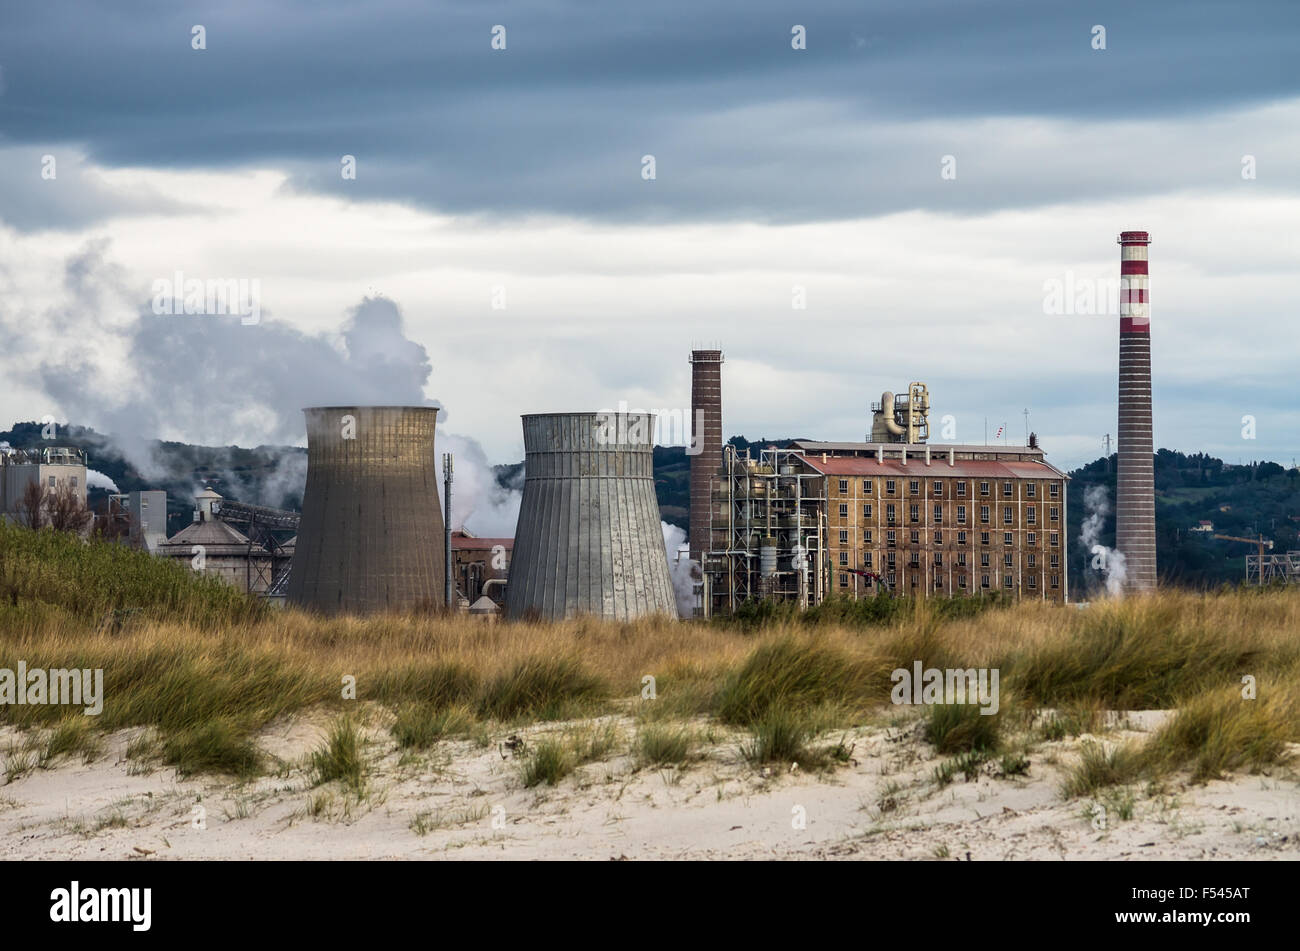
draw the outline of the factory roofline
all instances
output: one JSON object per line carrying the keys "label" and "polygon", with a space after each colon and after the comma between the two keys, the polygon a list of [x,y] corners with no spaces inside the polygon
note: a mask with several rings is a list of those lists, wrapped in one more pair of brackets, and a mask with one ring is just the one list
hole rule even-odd
{"label": "factory roofline", "polygon": [[490,550],[498,545],[508,550],[513,548],[514,541],[513,537],[477,537],[461,530],[452,531],[452,550]]}
{"label": "factory roofline", "polygon": [[[1069,481],[1070,476],[1045,461],[1041,447],[933,444],[819,442],[808,440],[797,440],[792,444],[802,461],[818,472],[829,475],[899,475],[923,473],[934,475],[994,478],[1058,478]],[[924,458],[928,448],[931,460],[927,466]],[[902,462],[903,450],[907,450],[907,463]],[[949,465],[950,451],[954,459]]]}

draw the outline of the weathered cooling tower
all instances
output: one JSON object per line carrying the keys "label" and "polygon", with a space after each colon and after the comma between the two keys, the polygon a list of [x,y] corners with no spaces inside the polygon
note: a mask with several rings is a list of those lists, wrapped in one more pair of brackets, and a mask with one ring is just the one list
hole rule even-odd
{"label": "weathered cooling tower", "polygon": [[692,350],[690,357],[692,368],[692,432],[693,450],[697,450],[690,461],[689,547],[691,560],[702,563],[702,555],[712,549],[710,534],[711,511],[710,480],[718,474],[722,464],[722,425],[721,370],[723,355],[721,350]]}
{"label": "weathered cooling tower", "polygon": [[302,513],[287,593],[288,603],[326,613],[359,613],[440,607],[444,604],[443,518],[439,505],[434,449],[437,408],[409,406],[305,408],[308,442],[308,470]]}
{"label": "weathered cooling tower", "polygon": [[656,613],[677,616],[653,478],[654,415],[642,413],[529,414],[522,417],[525,453],[525,480],[506,594],[506,615],[511,618],[559,619],[583,614],[622,620]]}
{"label": "weathered cooling tower", "polygon": [[1148,249],[1150,238],[1148,232],[1132,231],[1120,233],[1121,254],[1119,382],[1119,408],[1117,462],[1116,548],[1125,558],[1125,589],[1132,591],[1150,591],[1156,587],[1155,510],[1153,467],[1153,446]]}

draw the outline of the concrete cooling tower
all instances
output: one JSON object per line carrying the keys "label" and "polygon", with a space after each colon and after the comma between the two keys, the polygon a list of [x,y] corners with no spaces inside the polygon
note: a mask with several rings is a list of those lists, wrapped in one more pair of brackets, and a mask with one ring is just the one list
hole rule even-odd
{"label": "concrete cooling tower", "polygon": [[294,559],[288,585],[288,603],[327,614],[439,608],[444,604],[443,517],[439,506],[434,447],[437,408],[410,406],[322,407],[305,409],[308,443],[308,472]]}
{"label": "concrete cooling tower", "polygon": [[506,595],[507,617],[554,619],[585,615],[624,620],[657,613],[677,617],[653,479],[654,416],[642,413],[529,414],[522,417],[525,452],[525,481]]}

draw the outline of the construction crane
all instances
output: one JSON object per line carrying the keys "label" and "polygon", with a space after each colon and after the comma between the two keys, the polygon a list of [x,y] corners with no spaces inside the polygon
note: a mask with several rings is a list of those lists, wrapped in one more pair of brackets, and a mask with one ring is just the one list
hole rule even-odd
{"label": "construction crane", "polygon": [[[1233,541],[1256,545],[1258,550],[1258,560],[1255,566],[1256,582],[1262,584],[1263,578],[1263,569],[1265,562],[1264,552],[1266,547],[1271,551],[1274,544],[1272,540],[1265,540],[1261,533],[1255,538],[1232,536],[1215,533],[1212,538]],[[1249,555],[1247,559],[1246,576],[1247,583],[1251,580],[1251,565]]]}

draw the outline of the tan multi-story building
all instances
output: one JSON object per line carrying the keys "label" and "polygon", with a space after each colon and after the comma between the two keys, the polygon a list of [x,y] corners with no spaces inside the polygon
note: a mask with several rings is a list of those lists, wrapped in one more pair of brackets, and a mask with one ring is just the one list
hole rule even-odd
{"label": "tan multi-story building", "polygon": [[789,450],[764,450],[759,460],[742,459],[730,451],[713,486],[712,551],[705,559],[702,605],[704,614],[727,613],[749,598],[797,599],[805,607],[832,596],[871,597],[883,588],[902,596],[1006,594],[1015,597],[1065,602],[1069,598],[1065,563],[1067,476],[1047,462],[1033,438],[1023,447],[796,441]]}
{"label": "tan multi-story building", "polygon": [[1065,602],[1068,598],[1065,562],[1067,476],[1046,462],[1039,447],[954,446],[796,442],[800,460],[825,478],[829,591],[855,597],[877,593],[879,582],[868,575],[877,575],[894,593],[959,595],[997,593]]}

